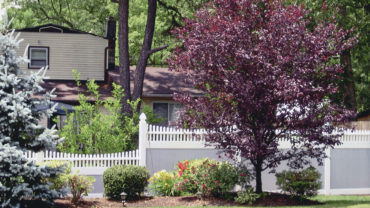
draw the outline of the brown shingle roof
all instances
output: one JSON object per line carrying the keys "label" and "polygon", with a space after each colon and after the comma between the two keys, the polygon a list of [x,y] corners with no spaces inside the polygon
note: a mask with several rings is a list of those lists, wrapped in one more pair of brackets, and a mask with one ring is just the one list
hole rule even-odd
{"label": "brown shingle roof", "polygon": [[[147,67],[144,81],[143,94],[143,98],[148,97],[172,97],[173,93],[177,92],[182,93],[190,93],[196,96],[202,95],[200,91],[194,89],[190,84],[186,82],[186,75],[179,72],[169,71],[168,68]],[[86,93],[86,88],[83,83],[83,87],[78,87],[75,81],[69,80],[53,80],[47,81],[46,79],[44,86],[47,91],[49,91],[54,88],[56,88],[55,93],[58,96],[52,100],[64,102],[76,102],[78,97],[78,92]],[[111,97],[112,86],[112,82],[119,83],[119,73],[118,69],[116,69],[108,72],[107,81],[105,82],[97,83],[101,86],[99,90],[103,98]],[[133,80],[133,72],[132,74],[134,68],[132,68],[131,75],[131,80]],[[133,82],[131,82],[131,91],[133,88]]]}

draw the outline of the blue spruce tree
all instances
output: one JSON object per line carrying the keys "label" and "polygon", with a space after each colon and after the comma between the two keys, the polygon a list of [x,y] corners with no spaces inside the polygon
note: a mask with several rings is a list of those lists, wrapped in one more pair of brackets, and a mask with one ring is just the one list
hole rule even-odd
{"label": "blue spruce tree", "polygon": [[50,98],[53,96],[52,93],[44,93],[41,85],[43,80],[46,69],[42,69],[36,73],[33,73],[29,75],[21,74],[19,66],[28,62],[26,57],[17,56],[16,51],[20,42],[14,35],[14,31],[7,31],[7,24],[3,24],[6,26],[0,26],[0,207],[29,207],[34,201],[45,203],[52,204],[54,199],[61,195],[56,190],[50,190],[50,185],[46,182],[46,178],[53,177],[62,171],[62,168],[52,168],[38,165],[28,160],[23,154],[28,151],[38,152],[55,147],[59,141],[55,130],[42,127],[37,123],[43,114],[49,116],[54,112],[54,107],[43,110],[37,110],[37,106],[51,106]]}

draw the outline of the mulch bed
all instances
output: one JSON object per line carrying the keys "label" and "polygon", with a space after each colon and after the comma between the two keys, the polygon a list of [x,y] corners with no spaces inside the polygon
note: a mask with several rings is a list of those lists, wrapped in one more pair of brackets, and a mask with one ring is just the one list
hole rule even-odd
{"label": "mulch bed", "polygon": [[259,199],[252,205],[259,206],[299,206],[318,205],[325,204],[320,202],[307,199],[303,199],[298,197],[293,197],[288,195],[276,193],[270,193],[264,198]]}
{"label": "mulch bed", "polygon": [[[207,198],[202,200],[198,200],[196,196],[183,196],[179,197],[143,197],[135,201],[130,201],[126,203],[126,207],[144,207],[177,206],[241,206],[243,205],[234,202],[221,199]],[[275,193],[271,193],[262,199],[259,199],[252,205],[257,206],[287,206],[310,205],[318,205],[323,203],[306,199],[301,199],[282,194]],[[78,207],[83,208],[88,208],[92,207],[101,208],[105,207],[114,208],[121,208],[123,204],[119,201],[112,201],[105,198],[85,198],[79,205]],[[55,201],[55,208],[68,208],[75,207],[70,203],[69,198],[64,199],[60,199]]]}

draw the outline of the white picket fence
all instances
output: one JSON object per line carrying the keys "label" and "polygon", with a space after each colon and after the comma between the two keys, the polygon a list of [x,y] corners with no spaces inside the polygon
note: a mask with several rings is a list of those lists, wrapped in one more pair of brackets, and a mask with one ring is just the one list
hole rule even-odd
{"label": "white picket fence", "polygon": [[[149,125],[146,121],[146,117],[143,113],[140,117],[139,132],[139,145],[137,150],[118,153],[106,154],[74,154],[46,151],[48,152],[32,153],[30,152],[26,154],[27,158],[34,161],[39,162],[55,160],[66,161],[70,161],[72,165],[72,170],[75,171],[79,170],[79,173],[83,175],[102,175],[106,169],[115,165],[134,165],[147,166],[147,149],[153,148],[156,149],[209,149],[215,147],[206,145],[204,136],[207,132],[203,130],[188,130],[169,127],[164,127]],[[370,148],[370,131],[366,130],[358,130],[356,131],[348,131],[339,139],[343,144],[335,148]],[[327,154],[329,158],[325,159],[325,185],[324,189],[327,194],[331,193],[330,191],[330,150],[327,150]],[[290,144],[288,140],[281,140],[279,144],[279,148],[289,148]],[[364,193],[370,192],[367,188]]]}
{"label": "white picket fence", "polygon": [[[192,130],[186,129],[180,129],[172,127],[164,127],[160,126],[150,125],[143,123],[143,127],[140,129],[148,129],[144,138],[146,145],[151,148],[170,148],[174,149],[181,148],[181,149],[188,148],[194,149],[201,148],[215,148],[211,145],[206,145],[205,138],[206,131],[201,129]],[[370,130],[346,130],[340,140],[342,144],[334,148],[370,148]],[[284,138],[279,141],[279,148],[290,148],[291,146],[290,142],[288,138]]]}
{"label": "white picket fence", "polygon": [[27,152],[26,157],[30,160],[32,160],[38,163],[42,162],[51,161],[69,161],[72,167],[72,170],[76,171],[78,170],[80,174],[87,175],[101,175],[106,169],[115,165],[139,165],[139,150],[134,150],[132,151],[122,152],[118,153],[106,154],[76,154],[64,153],[52,151],[38,152],[40,153]]}

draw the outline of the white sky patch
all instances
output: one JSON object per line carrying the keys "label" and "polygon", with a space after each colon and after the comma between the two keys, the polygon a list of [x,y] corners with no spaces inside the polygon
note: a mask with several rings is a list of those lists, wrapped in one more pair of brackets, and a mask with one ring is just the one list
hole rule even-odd
{"label": "white sky patch", "polygon": [[4,19],[3,18],[3,16],[6,12],[6,9],[2,7],[4,6],[1,4],[3,4],[3,0],[0,0],[0,20]]}
{"label": "white sky patch", "polygon": [[[6,8],[3,6],[4,0],[0,0],[0,20],[3,20],[3,17],[6,13]],[[19,6],[17,6],[16,7],[15,2],[11,2],[10,5],[6,6],[9,8],[10,7],[14,7],[19,8]]]}

